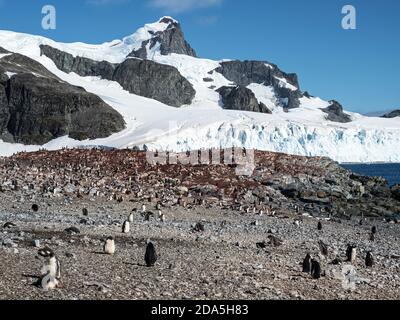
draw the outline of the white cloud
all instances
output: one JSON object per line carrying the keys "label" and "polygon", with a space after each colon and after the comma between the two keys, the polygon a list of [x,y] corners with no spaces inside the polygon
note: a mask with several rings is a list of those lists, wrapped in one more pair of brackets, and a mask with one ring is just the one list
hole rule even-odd
{"label": "white cloud", "polygon": [[165,10],[171,13],[178,13],[192,10],[197,9],[210,7],[220,5],[224,0],[149,0],[150,6],[161,9]]}

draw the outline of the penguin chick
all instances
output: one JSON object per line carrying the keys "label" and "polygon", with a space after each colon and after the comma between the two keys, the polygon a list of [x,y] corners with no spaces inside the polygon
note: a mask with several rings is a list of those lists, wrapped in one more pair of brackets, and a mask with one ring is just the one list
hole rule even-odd
{"label": "penguin chick", "polygon": [[39,279],[37,284],[45,291],[52,290],[58,287],[60,283],[61,277],[61,266],[60,262],[53,252],[51,252],[49,257],[46,260],[41,270],[42,275]]}
{"label": "penguin chick", "polygon": [[115,242],[114,238],[110,236],[110,237],[107,238],[104,244],[103,250],[105,254],[112,255],[114,255],[116,250],[115,243]]}
{"label": "penguin chick", "polygon": [[149,242],[146,249],[145,258],[145,262],[147,267],[153,267],[155,264],[157,260],[157,256],[154,244],[151,242]]}
{"label": "penguin chick", "polygon": [[126,234],[130,232],[130,223],[129,221],[125,221],[123,224],[122,229],[122,233],[125,233]]}

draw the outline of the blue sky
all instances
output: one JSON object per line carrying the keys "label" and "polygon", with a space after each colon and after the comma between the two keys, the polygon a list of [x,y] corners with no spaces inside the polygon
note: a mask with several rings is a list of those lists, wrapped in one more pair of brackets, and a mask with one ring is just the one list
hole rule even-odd
{"label": "blue sky", "polygon": [[[303,0],[89,0],[45,0],[0,0],[0,29],[38,34],[63,42],[81,41],[91,43],[99,43],[119,38],[132,33],[145,23],[154,21],[163,15],[171,15],[181,22],[187,39],[201,57],[217,59],[227,58],[267,60],[277,64],[286,72],[296,72],[299,76],[302,89],[325,99],[337,99],[348,109],[361,113],[400,108],[400,0]],[[57,8],[57,29],[50,31],[41,30],[41,7],[49,3]],[[349,3],[357,8],[357,30],[343,30],[341,26],[341,8]]]}

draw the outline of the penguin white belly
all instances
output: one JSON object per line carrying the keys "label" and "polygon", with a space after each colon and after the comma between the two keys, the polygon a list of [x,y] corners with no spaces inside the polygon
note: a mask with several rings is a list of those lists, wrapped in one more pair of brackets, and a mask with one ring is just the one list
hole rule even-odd
{"label": "penguin white belly", "polygon": [[104,247],[104,252],[107,254],[111,255],[115,254],[116,249],[115,244],[115,242],[113,241],[107,241],[107,242]]}

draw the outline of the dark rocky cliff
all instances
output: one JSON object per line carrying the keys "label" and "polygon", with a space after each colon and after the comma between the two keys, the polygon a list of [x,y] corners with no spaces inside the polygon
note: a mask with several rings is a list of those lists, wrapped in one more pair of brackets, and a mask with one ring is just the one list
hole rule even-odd
{"label": "dark rocky cliff", "polygon": [[63,82],[37,62],[20,54],[11,54],[0,59],[0,139],[9,142],[43,145],[53,139],[67,135],[72,138],[79,140],[104,138],[124,129],[125,123],[121,115],[105,103],[97,96],[87,92],[82,88]]}

